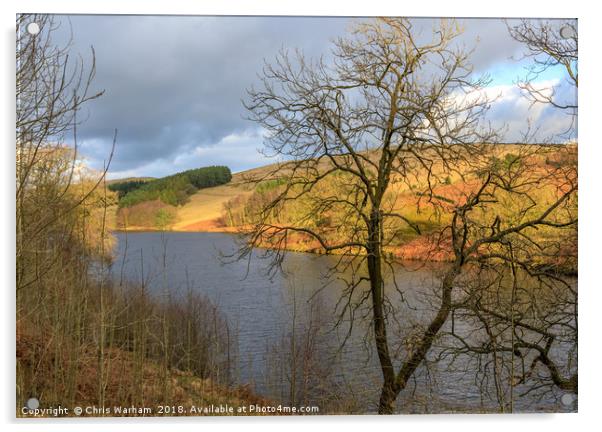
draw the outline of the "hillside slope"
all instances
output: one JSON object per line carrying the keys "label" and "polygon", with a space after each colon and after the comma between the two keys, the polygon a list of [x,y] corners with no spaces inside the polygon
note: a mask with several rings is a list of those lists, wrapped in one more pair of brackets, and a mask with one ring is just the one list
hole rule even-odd
{"label": "hillside slope", "polygon": [[233,174],[231,182],[225,185],[203,189],[192,195],[187,203],[177,209],[176,221],[170,228],[175,231],[209,232],[216,231],[234,231],[234,229],[226,226],[220,221],[224,213],[224,205],[229,201],[237,199],[243,200],[253,194],[255,186],[248,184],[247,179],[252,178],[271,178],[270,174],[276,167],[275,163]]}
{"label": "hillside slope", "polygon": [[248,196],[253,192],[243,184],[229,184],[201,190],[190,197],[190,201],[177,210],[176,222],[172,225],[172,229],[176,231],[199,231],[216,230],[220,228],[217,220],[222,216],[224,204],[230,200],[239,196]]}
{"label": "hillside slope", "polygon": [[[171,223],[162,227],[174,231],[195,232],[237,232],[253,224],[253,214],[283,186],[274,174],[278,167],[274,164],[234,174],[230,183],[197,191],[185,204],[167,209],[173,213]],[[389,189],[387,199],[394,210],[420,227],[420,234],[406,224],[389,222],[387,229],[392,240],[387,247],[387,252],[404,259],[446,261],[453,257],[448,241],[439,237],[440,231],[449,221],[447,214],[437,214],[433,208],[421,204],[421,194],[416,192],[418,183],[425,180],[417,177],[412,184],[394,179]],[[552,202],[563,187],[563,166],[569,167],[576,156],[576,147],[508,144],[489,146],[490,153],[488,165],[490,169],[502,172],[514,170],[512,176],[519,172],[525,185],[545,179],[534,192],[538,202]],[[443,201],[461,203],[479,187],[480,183],[477,178],[470,179],[458,173],[452,173],[433,186],[433,193]],[[496,197],[488,207],[489,216],[497,214],[509,220],[514,217],[520,205],[515,196],[505,197],[499,188]],[[315,239],[301,233],[289,233],[286,249],[297,251],[323,253],[321,246]],[[312,228],[323,230],[328,236],[335,237],[340,233],[328,229],[329,221],[338,219],[340,215],[334,207],[327,212],[305,223],[313,223]],[[303,213],[310,204],[302,199],[287,202],[286,208],[276,215],[277,223],[288,223],[287,218]],[[148,203],[146,208],[135,209],[139,215],[151,211],[163,212],[160,202]],[[129,230],[159,230],[159,224],[152,226],[152,218],[146,226],[127,225]],[[564,244],[570,253],[576,246],[572,240]],[[537,237],[542,242],[547,236],[541,229]],[[261,179],[260,183],[250,184],[248,178]],[[337,194],[338,190],[330,188],[328,193]],[[332,187],[336,188],[336,177]],[[314,193],[327,193],[319,192],[317,187]],[[328,184],[321,188],[329,188]]]}
{"label": "hillside slope", "polygon": [[[228,184],[201,189],[189,197],[188,201],[183,205],[176,207],[169,206],[169,210],[174,213],[173,222],[168,228],[173,231],[197,232],[230,231],[235,230],[221,224],[220,220],[223,215],[224,205],[229,201],[237,198],[244,199],[253,194],[253,187],[246,182],[247,177],[269,176],[270,172],[276,165],[267,165],[233,174],[232,179]],[[159,229],[155,224],[145,224],[145,225],[129,223],[126,231],[153,231]],[[111,225],[114,229],[125,230],[124,226],[119,226],[116,216],[118,210],[115,206],[111,212]],[[154,203],[153,210],[162,204]],[[140,211],[147,211],[141,207]]]}

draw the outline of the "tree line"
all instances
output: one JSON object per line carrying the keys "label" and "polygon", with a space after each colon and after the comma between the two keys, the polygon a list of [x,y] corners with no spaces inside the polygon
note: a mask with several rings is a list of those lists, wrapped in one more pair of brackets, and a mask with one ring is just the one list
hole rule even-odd
{"label": "tree line", "polygon": [[139,188],[150,180],[124,180],[122,181],[118,181],[108,184],[108,189],[112,191],[117,193],[119,199],[123,198],[127,194]]}
{"label": "tree line", "polygon": [[189,196],[195,193],[199,189],[221,185],[230,182],[232,177],[230,169],[226,166],[209,166],[185,171],[155,180],[145,181],[139,181],[117,182],[108,186],[110,190],[120,193],[119,207],[129,207],[146,201],[150,201],[160,199],[163,203],[175,206],[182,205],[188,201]]}

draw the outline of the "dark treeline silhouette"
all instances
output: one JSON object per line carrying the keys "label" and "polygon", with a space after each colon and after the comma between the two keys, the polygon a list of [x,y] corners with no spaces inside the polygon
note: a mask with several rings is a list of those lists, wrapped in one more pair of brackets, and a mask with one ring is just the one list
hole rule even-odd
{"label": "dark treeline silhouette", "polygon": [[120,181],[112,183],[107,185],[108,189],[118,194],[119,200],[129,193],[139,188],[151,180],[123,180],[125,181]]}

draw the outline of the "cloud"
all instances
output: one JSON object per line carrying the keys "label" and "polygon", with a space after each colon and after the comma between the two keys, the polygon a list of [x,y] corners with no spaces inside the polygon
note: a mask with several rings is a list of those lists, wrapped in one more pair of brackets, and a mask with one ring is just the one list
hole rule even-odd
{"label": "cloud", "polygon": [[[572,125],[571,115],[548,104],[540,103],[533,103],[517,85],[499,85],[488,87],[482,91],[493,102],[486,118],[494,128],[504,131],[503,139],[507,142],[521,142],[525,134],[533,134],[531,140],[540,142],[553,141],[558,141],[560,135],[564,134]],[[534,89],[540,90],[543,94],[548,95],[552,94],[552,89],[556,89],[559,97],[563,98],[563,93],[570,92],[571,88],[559,79],[535,81],[532,84]]]}
{"label": "cloud", "polygon": [[[73,51],[86,57],[92,44],[96,52],[97,72],[93,87],[107,91],[103,97],[88,103],[88,120],[78,128],[80,149],[95,168],[101,168],[109,153],[114,129],[118,129],[117,145],[111,167],[112,177],[124,175],[163,175],[205,164],[228,164],[236,172],[265,162],[257,151],[262,145],[261,133],[257,131],[257,126],[248,121],[241,101],[263,67],[263,61],[272,59],[281,48],[300,48],[308,57],[329,56],[332,38],[343,35],[353,19],[344,18],[263,17],[90,16],[57,16],[58,20],[71,22],[74,38]],[[525,63],[514,60],[523,48],[509,36],[504,22],[498,19],[463,19],[458,22],[465,27],[465,33],[456,42],[460,45],[475,47],[471,57],[476,75],[491,73],[496,86],[491,91],[503,89],[506,95],[491,112],[498,123],[508,122],[512,130],[511,136],[524,126],[528,111],[514,90],[508,87],[523,71]],[[413,19],[415,28],[424,35],[430,36],[435,19]],[[556,119],[545,109],[541,112],[529,112],[541,120]],[[63,39],[70,29],[63,25]]]}
{"label": "cloud", "polygon": [[265,156],[259,151],[262,147],[263,133],[261,129],[248,129],[240,133],[233,133],[222,138],[217,143],[210,145],[199,145],[181,153],[170,159],[156,159],[145,165],[132,169],[120,171],[113,171],[109,173],[109,178],[117,178],[147,176],[149,172],[153,172],[155,176],[162,176],[202,166],[217,165],[226,165],[234,172],[243,171],[248,168],[278,162],[275,158]]}
{"label": "cloud", "polygon": [[[155,173],[166,171],[177,157],[199,147],[215,147],[223,138],[233,134],[244,134],[256,127],[245,119],[241,100],[263,66],[263,58],[273,58],[282,47],[299,47],[313,56],[328,54],[329,39],[343,32],[348,20],[338,19],[197,17],[74,16],[70,18],[75,36],[74,50],[86,55],[87,47],[93,45],[96,52],[97,73],[94,86],[106,91],[102,97],[89,103],[89,118],[79,129],[79,140],[90,161],[99,165],[108,156],[113,130],[118,128],[118,139],[112,169],[121,172],[130,172],[146,166]],[[160,161],[168,166],[160,170]]]}

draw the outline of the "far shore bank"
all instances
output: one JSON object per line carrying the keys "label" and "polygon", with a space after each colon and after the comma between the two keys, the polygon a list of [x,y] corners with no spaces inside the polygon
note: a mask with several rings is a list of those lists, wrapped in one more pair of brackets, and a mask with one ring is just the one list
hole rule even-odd
{"label": "far shore bank", "polygon": [[[434,245],[431,238],[425,236],[420,236],[400,246],[392,247],[385,251],[388,255],[402,261],[445,263],[453,262],[453,253],[443,245]],[[164,229],[153,227],[141,227],[115,228],[111,232],[120,233],[152,233],[161,232],[184,233],[205,233],[244,234],[244,227],[230,227],[222,226],[214,220],[205,220],[183,227]],[[294,241],[289,242],[285,250],[291,252],[320,255],[327,254],[321,249],[316,241],[298,238]],[[578,277],[577,269],[568,268],[564,265],[553,265],[560,275],[571,277]],[[270,249],[270,245],[265,245],[260,249]]]}

